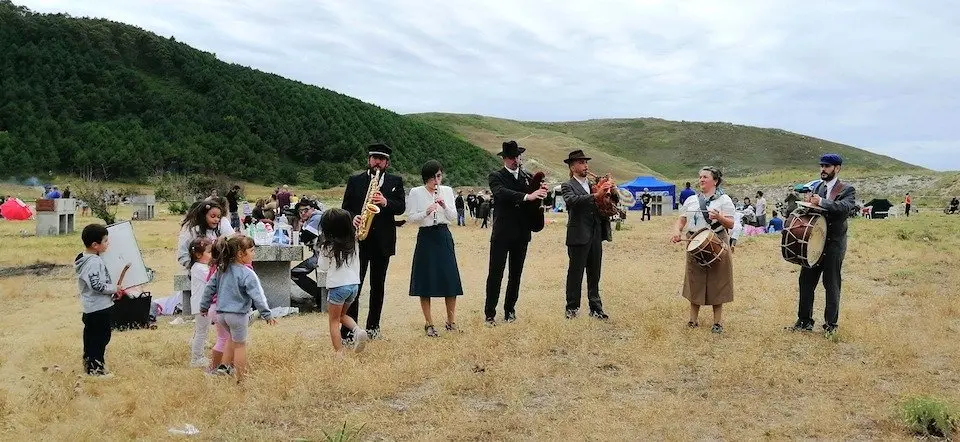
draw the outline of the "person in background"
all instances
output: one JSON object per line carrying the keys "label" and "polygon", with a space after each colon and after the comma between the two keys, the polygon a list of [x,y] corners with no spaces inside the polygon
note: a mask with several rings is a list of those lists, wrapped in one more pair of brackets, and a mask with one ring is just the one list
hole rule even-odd
{"label": "person in background", "polygon": [[779,218],[777,211],[772,211],[772,217],[769,221],[767,227],[766,227],[769,233],[779,232],[783,230],[784,226],[783,219]]}
{"label": "person in background", "polygon": [[462,190],[460,192],[459,190],[456,198],[455,203],[457,214],[457,226],[465,226],[465,203]]}
{"label": "person in background", "polygon": [[744,227],[743,223],[744,213],[742,210],[735,210],[734,215],[734,223],[733,227],[730,231],[730,237],[731,253],[735,252],[735,249],[737,242],[744,232]]}
{"label": "person in background", "polygon": [[57,186],[53,186],[50,192],[46,195],[46,199],[57,199],[62,197],[60,192]]}
{"label": "person in background", "polygon": [[792,188],[788,194],[785,198],[785,206],[784,215],[788,216],[794,212],[798,206],[797,202],[801,200],[800,199],[796,192]]}
{"label": "person in background", "polygon": [[240,185],[234,185],[226,195],[226,199],[228,208],[230,225],[236,230],[240,230],[240,218],[238,201],[240,197],[239,193],[240,189]]}
{"label": "person in background", "polygon": [[303,224],[300,233],[300,243],[313,251],[313,255],[290,270],[291,280],[299,287],[313,298],[319,311],[323,301],[322,294],[318,282],[309,277],[318,267],[321,257],[319,253],[320,233],[322,229],[321,222],[323,212],[318,202],[305,198],[301,198],[295,207],[300,220]]}
{"label": "person in background", "polygon": [[755,212],[757,219],[757,226],[766,228],[767,223],[766,212],[766,206],[767,202],[762,191],[758,191],[756,195]]}
{"label": "person in background", "polygon": [[466,205],[469,212],[471,218],[475,219],[477,218],[476,207],[476,195],[471,191],[466,198]]}
{"label": "person in background", "polygon": [[912,201],[911,197],[909,193],[906,193],[904,201],[905,207],[905,212],[904,212],[907,217],[909,217],[912,203]]}
{"label": "person in background", "polygon": [[649,188],[644,188],[641,196],[641,200],[643,207],[643,209],[640,220],[642,221],[645,216],[648,221],[651,220],[651,209],[652,197],[649,193]]}
{"label": "person in background", "polygon": [[690,196],[694,196],[696,193],[691,187],[691,182],[685,182],[685,188],[681,192],[679,196],[678,205],[682,205]]}
{"label": "person in background", "polygon": [[492,196],[485,196],[481,195],[479,201],[479,215],[482,222],[480,228],[488,228],[488,221],[491,215],[492,201]]}
{"label": "person in background", "polygon": [[282,213],[283,210],[289,208],[291,201],[291,194],[288,185],[284,184],[281,189],[276,195],[278,213]]}
{"label": "person in background", "polygon": [[72,193],[70,187],[71,186],[66,186],[62,194],[62,198],[68,199],[66,198],[71,198]]}

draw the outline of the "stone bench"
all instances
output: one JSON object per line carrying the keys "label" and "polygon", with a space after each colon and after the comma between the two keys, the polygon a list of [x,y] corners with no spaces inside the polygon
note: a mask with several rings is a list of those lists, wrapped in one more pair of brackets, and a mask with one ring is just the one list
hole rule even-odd
{"label": "stone bench", "polygon": [[[291,262],[303,260],[303,247],[299,245],[288,246],[282,245],[257,245],[255,249],[253,268],[259,278],[267,299],[267,303],[270,308],[290,306],[295,293],[301,298],[310,297],[293,283],[290,276]],[[174,276],[173,290],[183,292],[182,308],[185,315],[190,315],[194,313],[190,311],[190,282],[188,272],[180,269]],[[325,279],[325,273],[315,272],[313,276],[321,287]],[[324,298],[321,310],[326,312],[326,305],[325,301],[326,289],[321,288],[321,292]]]}

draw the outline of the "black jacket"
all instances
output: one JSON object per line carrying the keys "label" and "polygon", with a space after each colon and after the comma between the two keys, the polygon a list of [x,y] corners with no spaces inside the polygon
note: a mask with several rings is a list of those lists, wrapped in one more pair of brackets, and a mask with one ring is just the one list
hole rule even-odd
{"label": "black jacket", "polygon": [[600,214],[594,196],[585,190],[576,178],[572,178],[560,186],[568,215],[566,246],[586,245],[590,242],[595,226],[599,223],[601,240],[612,241],[612,236],[610,220]]}
{"label": "black jacket", "polygon": [[852,210],[856,205],[856,191],[853,185],[838,180],[836,186],[842,186],[837,197],[833,200],[827,199],[827,186],[825,182],[821,182],[813,191],[821,197],[820,207],[824,209],[824,214],[827,224],[827,241],[845,241],[848,228],[847,218],[849,217]]}
{"label": "black jacket", "polygon": [[[405,212],[405,195],[402,179],[398,176],[385,173],[380,191],[387,200],[387,206],[381,208],[381,212],[375,215],[367,238],[360,242],[360,247],[372,253],[384,256],[393,256],[396,251],[396,226],[394,217],[401,215]],[[361,214],[371,177],[366,171],[349,177],[343,199],[342,208],[348,211],[355,216]]]}
{"label": "black jacket", "polygon": [[539,200],[523,202],[531,176],[521,170],[516,180],[506,168],[502,168],[497,171],[490,173],[488,177],[489,186],[493,197],[493,225],[491,237],[491,241],[520,241],[529,242],[532,238],[530,212],[522,209],[523,205],[539,204]]}

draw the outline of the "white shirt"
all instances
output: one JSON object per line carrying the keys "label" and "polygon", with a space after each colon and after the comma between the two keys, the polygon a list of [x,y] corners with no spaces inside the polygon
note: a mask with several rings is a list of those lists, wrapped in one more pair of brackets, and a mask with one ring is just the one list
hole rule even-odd
{"label": "white shirt", "polygon": [[[189,265],[190,258],[189,251],[189,245],[195,239],[200,236],[199,232],[199,228],[195,227],[189,230],[182,228],[178,236],[178,243],[177,258],[179,263],[185,268]],[[228,237],[234,235],[235,231],[230,224],[228,217],[221,217],[218,229],[220,234],[218,237],[216,230],[208,229],[205,236],[212,241],[216,241],[220,237]]]}
{"label": "white shirt", "polygon": [[318,256],[317,266],[317,270],[326,274],[325,287],[329,289],[354,284],[360,284],[360,272],[359,247],[356,243],[354,252],[350,259],[338,268],[336,264],[336,259],[329,254],[326,250],[321,250]]}
{"label": "white shirt", "polygon": [[509,168],[505,167],[504,167],[508,172],[512,174],[515,179],[518,179],[519,169],[518,167],[516,170],[510,170]]}
{"label": "white shirt", "polygon": [[587,194],[591,193],[590,189],[590,185],[589,181],[585,178],[581,178],[577,176],[575,176],[576,180],[579,182],[586,192]]}
{"label": "white shirt", "polygon": [[830,199],[830,197],[832,190],[833,189],[837,182],[837,177],[834,177],[833,179],[827,182],[825,182],[827,191],[826,194],[825,199]]}
{"label": "white shirt", "polygon": [[426,212],[427,208],[434,203],[436,199],[433,193],[430,193],[425,186],[418,186],[411,190],[406,202],[408,221],[417,224],[421,227],[427,227],[440,224],[449,224],[453,222],[457,219],[457,215],[455,207],[455,196],[452,188],[448,186],[438,186],[437,191],[440,195],[445,203],[446,207],[438,207],[436,211],[428,215]]}
{"label": "white shirt", "polygon": [[[704,217],[700,210],[700,205],[698,195],[694,195],[687,198],[682,207],[681,217],[686,219],[685,231],[690,232],[694,232],[706,227],[710,227],[710,221]],[[725,194],[708,202],[707,207],[708,210],[716,209],[724,216],[734,217],[736,210],[731,198]]]}
{"label": "white shirt", "polygon": [[192,266],[190,270],[191,294],[190,298],[191,306],[191,310],[195,315],[200,313],[200,305],[210,268],[208,264],[196,262]]}
{"label": "white shirt", "polygon": [[742,220],[745,214],[741,211],[736,211],[734,215],[734,225],[731,231],[731,237],[734,239],[739,239],[743,232],[743,225]]}
{"label": "white shirt", "polygon": [[766,201],[764,197],[760,197],[756,202],[756,214],[762,216],[764,216],[766,212],[765,207],[766,209]]}

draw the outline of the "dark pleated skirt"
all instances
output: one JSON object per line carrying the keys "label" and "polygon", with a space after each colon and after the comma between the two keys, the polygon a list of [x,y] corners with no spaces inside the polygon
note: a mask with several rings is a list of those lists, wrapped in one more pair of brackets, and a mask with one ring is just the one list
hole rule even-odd
{"label": "dark pleated skirt", "polygon": [[440,224],[435,226],[419,228],[412,264],[410,288],[409,295],[417,297],[444,297],[461,296],[463,291],[455,254],[453,237],[446,224]]}

